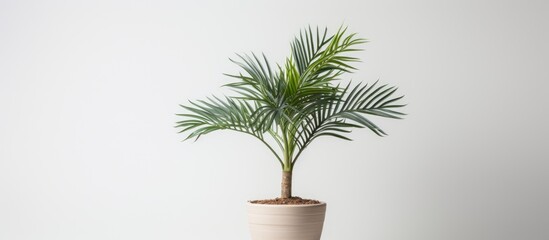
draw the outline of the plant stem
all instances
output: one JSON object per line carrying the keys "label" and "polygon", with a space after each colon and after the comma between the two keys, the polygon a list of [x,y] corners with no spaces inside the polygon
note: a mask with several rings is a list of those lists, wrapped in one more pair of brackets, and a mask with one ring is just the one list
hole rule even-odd
{"label": "plant stem", "polygon": [[283,171],[282,174],[281,194],[281,198],[289,198],[293,195],[291,195],[292,183],[292,172],[291,170],[289,171]]}

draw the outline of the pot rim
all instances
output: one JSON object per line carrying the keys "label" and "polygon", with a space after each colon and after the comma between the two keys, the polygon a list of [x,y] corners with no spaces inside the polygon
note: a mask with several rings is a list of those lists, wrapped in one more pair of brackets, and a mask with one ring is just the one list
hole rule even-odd
{"label": "pot rim", "polygon": [[252,203],[249,201],[248,201],[245,203],[249,206],[259,206],[263,207],[282,208],[291,208],[308,207],[312,207],[323,206],[327,205],[326,202],[320,201],[320,203],[316,204],[270,204],[256,203]]}

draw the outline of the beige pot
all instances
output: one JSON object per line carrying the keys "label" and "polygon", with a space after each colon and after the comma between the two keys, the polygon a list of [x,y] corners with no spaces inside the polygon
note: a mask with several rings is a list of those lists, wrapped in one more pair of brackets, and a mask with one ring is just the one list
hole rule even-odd
{"label": "beige pot", "polygon": [[320,240],[326,209],[326,203],[306,205],[280,205],[258,204],[248,203],[248,216],[252,240]]}

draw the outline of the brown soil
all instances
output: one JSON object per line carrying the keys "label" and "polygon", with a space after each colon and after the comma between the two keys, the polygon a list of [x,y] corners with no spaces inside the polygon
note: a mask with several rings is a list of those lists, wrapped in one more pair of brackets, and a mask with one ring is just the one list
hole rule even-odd
{"label": "brown soil", "polygon": [[317,200],[307,199],[303,199],[299,197],[295,196],[297,197],[285,198],[266,199],[262,200],[253,200],[249,201],[250,203],[259,204],[263,204],[282,205],[303,205],[314,204],[318,204],[321,202]]}

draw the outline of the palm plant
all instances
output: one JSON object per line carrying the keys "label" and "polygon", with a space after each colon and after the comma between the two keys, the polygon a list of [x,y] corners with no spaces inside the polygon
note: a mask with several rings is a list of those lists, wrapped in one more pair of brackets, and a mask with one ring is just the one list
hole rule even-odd
{"label": "palm plant", "polygon": [[236,96],[212,97],[205,100],[191,101],[186,105],[180,105],[186,112],[178,115],[184,118],[175,125],[181,129],[179,133],[189,132],[187,139],[196,138],[217,130],[231,130],[251,135],[263,143],[274,155],[279,162],[283,171],[281,198],[291,198],[292,170],[303,151],[318,137],[327,136],[350,140],[347,135],[354,128],[365,128],[382,137],[387,134],[365,116],[374,116],[398,119],[404,114],[396,110],[404,105],[397,102],[404,96],[394,96],[396,88],[376,83],[370,84],[340,84],[340,75],[356,70],[351,64],[360,60],[348,54],[362,49],[357,46],[366,43],[365,39],[357,38],[355,34],[347,34],[346,28],[341,28],[334,34],[329,35],[327,30],[311,29],[310,27],[301,31],[291,44],[291,56],[285,59],[283,66],[270,64],[265,55],[238,55],[238,60],[230,60],[242,68],[243,72],[235,75],[226,75],[237,80],[225,85],[236,92]]}

